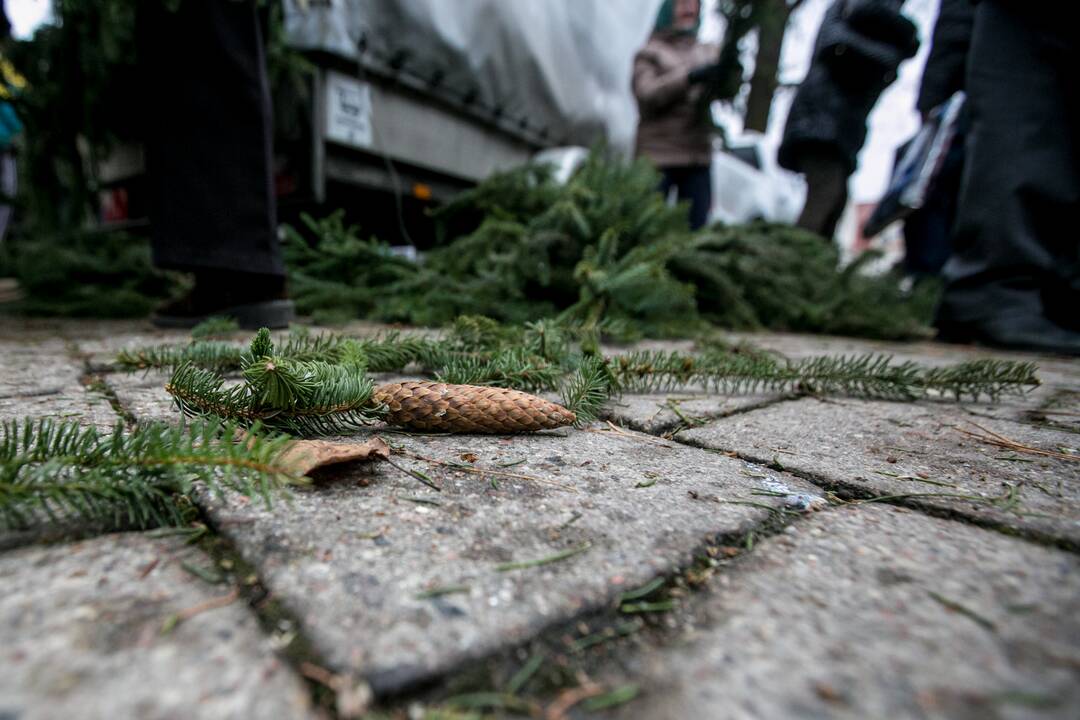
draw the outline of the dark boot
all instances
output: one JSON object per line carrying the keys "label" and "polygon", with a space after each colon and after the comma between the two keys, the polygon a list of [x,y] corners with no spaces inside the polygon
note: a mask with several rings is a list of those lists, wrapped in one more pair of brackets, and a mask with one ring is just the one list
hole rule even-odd
{"label": "dark boot", "polygon": [[175,328],[190,328],[211,317],[222,316],[232,318],[244,329],[257,329],[263,327],[274,329],[287,327],[295,315],[294,303],[286,298],[284,278],[280,276],[216,271],[202,271],[195,275],[195,286],[189,294],[182,298],[158,309],[151,320],[158,327]]}

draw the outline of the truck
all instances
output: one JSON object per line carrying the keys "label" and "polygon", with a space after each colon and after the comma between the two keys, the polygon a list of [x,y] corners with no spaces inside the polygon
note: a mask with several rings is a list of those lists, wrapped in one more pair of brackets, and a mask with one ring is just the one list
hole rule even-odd
{"label": "truck", "polygon": [[[614,150],[629,154],[637,119],[630,83],[633,55],[649,35],[660,0],[547,0],[543,2],[479,0],[282,0],[284,42],[306,60],[305,86],[275,95],[276,116],[277,189],[281,216],[286,221],[302,211],[343,208],[369,232],[392,242],[423,242],[430,230],[425,210],[496,172],[526,163],[540,151],[563,146],[589,146],[604,141]],[[102,169],[110,192],[122,190],[141,169],[140,152],[128,147]],[[117,206],[117,197],[105,197],[105,206]]]}

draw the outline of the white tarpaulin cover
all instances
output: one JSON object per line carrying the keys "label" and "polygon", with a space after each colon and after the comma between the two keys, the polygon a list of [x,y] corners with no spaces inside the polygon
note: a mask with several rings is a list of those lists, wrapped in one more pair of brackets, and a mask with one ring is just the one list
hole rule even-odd
{"label": "white tarpaulin cover", "polygon": [[305,49],[324,50],[346,58],[362,60],[360,51],[385,63],[392,58],[402,59],[401,71],[425,79],[441,75],[440,88],[465,97],[473,89],[480,107],[501,107],[505,118],[515,122],[525,117],[533,130],[545,130],[553,143],[589,145],[604,135],[614,147],[629,151],[638,118],[630,84],[633,57],[650,33],[661,0],[335,0],[287,2],[286,28],[290,44]]}

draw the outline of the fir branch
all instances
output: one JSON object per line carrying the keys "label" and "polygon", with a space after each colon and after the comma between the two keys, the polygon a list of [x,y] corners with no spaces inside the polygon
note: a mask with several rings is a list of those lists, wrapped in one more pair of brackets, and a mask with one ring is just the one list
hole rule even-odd
{"label": "fir branch", "polygon": [[222,316],[215,316],[206,319],[191,329],[191,337],[195,340],[206,340],[229,335],[239,330],[239,324],[234,318]]}
{"label": "fir branch", "polygon": [[253,423],[263,417],[254,407],[251,395],[251,389],[245,384],[225,387],[225,379],[213,371],[200,368],[186,362],[175,369],[165,389],[173,398],[177,407],[184,415],[196,417],[215,417],[245,425]]}
{"label": "fir branch", "polygon": [[190,364],[196,367],[222,371],[239,369],[244,350],[236,345],[220,341],[197,341],[185,346],[165,345],[123,350],[119,352],[115,361],[118,369],[129,371],[153,369],[171,369],[184,364]]}
{"label": "fir branch", "polygon": [[463,318],[443,340],[391,334],[375,339],[294,336],[278,351],[266,330],[260,332],[242,358],[243,382],[228,384],[220,373],[187,363],[178,366],[166,388],[185,415],[215,417],[245,425],[261,422],[268,428],[301,436],[348,433],[384,416],[384,409],[373,401],[373,385],[365,369],[400,369],[414,364],[446,383],[499,386],[534,392],[561,389],[566,407],[576,413],[581,424],[593,420],[610,397],[629,392],[641,393],[695,386],[721,393],[787,392],[907,401],[928,397],[995,399],[1006,393],[1022,393],[1038,384],[1033,364],[999,360],[978,360],[948,367],[929,368],[881,354],[812,357],[793,361],[758,349],[712,343],[700,354],[659,351],[633,352],[602,360],[599,351],[599,325],[580,326],[562,320],[538,322],[525,327],[506,327],[484,318]]}
{"label": "fir branch", "polygon": [[[274,356],[264,356],[257,359],[248,356],[249,363],[244,370],[245,383],[226,386],[226,380],[217,373],[185,364],[175,370],[166,389],[184,415],[199,417],[215,417],[247,425],[260,421],[267,428],[301,436],[341,434],[354,431],[381,417],[383,409],[372,401],[373,384],[362,370],[351,364],[336,365],[319,361],[300,361]],[[257,340],[252,351],[274,350],[272,346]]]}
{"label": "fir branch", "polygon": [[563,406],[575,413],[577,420],[575,424],[579,427],[590,423],[597,419],[605,403],[617,392],[618,386],[609,364],[599,357],[588,357],[580,365],[575,372],[568,377],[562,388],[561,394]]}
{"label": "fir branch", "polygon": [[522,348],[513,348],[498,351],[490,355],[478,355],[449,357],[435,375],[436,380],[446,383],[503,387],[531,392],[555,389],[564,373],[562,368]]}
{"label": "fir branch", "polygon": [[933,392],[977,400],[983,397],[995,399],[1004,393],[1021,394],[1038,385],[1034,364],[1000,360],[981,360],[943,368],[925,368],[909,361],[897,362],[887,355],[823,356],[790,361],[761,354],[714,352],[696,356],[673,352],[642,352],[619,356],[612,361],[612,368],[621,388],[627,392],[649,392],[661,389],[669,390],[688,385],[701,385],[716,392],[733,393],[767,390],[775,392],[796,391],[811,394],[835,395],[907,401],[924,397]]}
{"label": "fir branch", "polygon": [[119,424],[111,434],[102,434],[93,428],[81,428],[76,421],[29,420],[5,422],[0,428],[0,527],[24,527],[37,520],[75,519],[112,526],[150,527],[156,525],[178,525],[184,522],[183,504],[176,499],[191,494],[197,479],[218,495],[227,491],[262,497],[267,504],[286,485],[307,482],[277,461],[292,441],[286,437],[261,435],[257,426],[240,444],[234,441],[237,426],[215,422],[195,423],[183,429],[162,424],[144,425],[127,434]]}

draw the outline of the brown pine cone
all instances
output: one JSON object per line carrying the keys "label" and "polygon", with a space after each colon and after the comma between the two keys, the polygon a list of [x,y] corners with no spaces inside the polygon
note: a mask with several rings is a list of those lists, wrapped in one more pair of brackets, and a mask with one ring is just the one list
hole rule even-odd
{"label": "brown pine cone", "polygon": [[375,389],[372,399],[388,408],[386,422],[416,430],[467,433],[509,433],[530,432],[573,424],[576,419],[574,413],[559,405],[527,393],[503,388],[447,384],[422,381],[410,381],[383,385]]}

